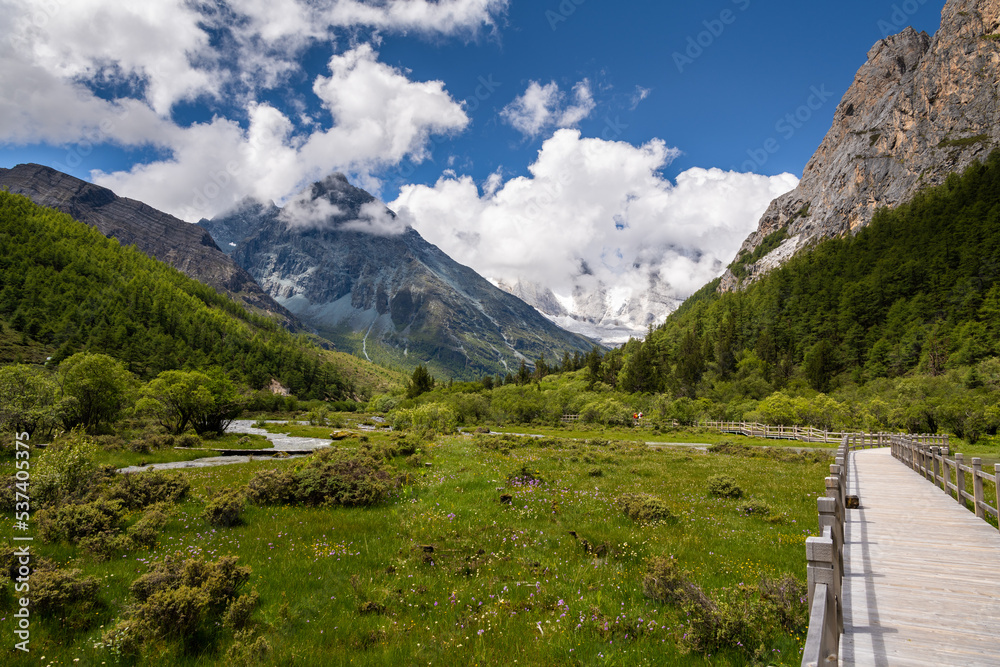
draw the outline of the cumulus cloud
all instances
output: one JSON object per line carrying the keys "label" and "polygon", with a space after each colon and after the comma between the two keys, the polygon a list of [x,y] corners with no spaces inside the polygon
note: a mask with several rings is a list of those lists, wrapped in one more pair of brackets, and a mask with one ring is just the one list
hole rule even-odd
{"label": "cumulus cloud", "polygon": [[641,146],[582,137],[578,130],[560,130],[544,143],[528,176],[513,178],[501,184],[492,176],[482,191],[469,176],[443,176],[433,187],[414,185],[403,188],[398,199],[389,205],[411,226],[451,256],[493,280],[507,284],[532,283],[549,287],[570,312],[585,312],[600,320],[600,308],[624,312],[630,302],[648,298],[652,290],[663,303],[686,297],[722,272],[771,200],[796,186],[798,180],[790,175],[768,177],[709,169],[689,169],[670,182],[660,173],[679,153],[658,139]]}
{"label": "cumulus cloud", "polygon": [[[312,91],[325,113],[304,123],[303,106],[287,110],[259,101],[259,93],[303,72],[296,58],[313,42],[336,40],[336,29],[367,27],[387,32],[469,36],[495,25],[507,8],[508,0],[389,0],[375,4],[346,0],[254,0],[225,4],[167,0],[131,4],[105,0],[0,0],[0,90],[0,141],[18,144],[74,145],[70,154],[78,160],[99,144],[155,148],[166,157],[120,172],[91,174],[94,181],[189,220],[219,213],[247,194],[279,200],[308,182],[335,170],[348,171],[364,186],[378,187],[376,170],[408,157],[417,163],[426,158],[429,136],[462,131],[469,121],[460,103],[452,99],[441,81],[413,81],[402,71],[379,62],[376,50],[364,43],[340,52],[329,61],[329,76],[316,77]],[[220,111],[210,120],[182,126],[172,115],[179,102],[207,101]]]}
{"label": "cumulus cloud", "polygon": [[588,117],[595,107],[594,101],[589,81],[585,79],[574,86],[572,102],[567,105],[567,96],[554,81],[544,85],[534,81],[530,82],[524,94],[518,97],[501,111],[501,116],[507,123],[527,137],[534,138],[553,128],[572,128]]}
{"label": "cumulus cloud", "polygon": [[128,171],[94,174],[94,181],[191,221],[227,210],[249,193],[263,200],[280,200],[307,184],[333,171],[350,172],[361,184],[378,186],[374,172],[407,157],[417,163],[426,158],[430,135],[462,131],[469,121],[459,102],[452,99],[440,81],[414,82],[399,70],[378,61],[378,53],[369,45],[363,44],[330,59],[330,77],[318,76],[312,89],[329,114],[330,129],[318,129],[305,136],[295,135],[292,120],[271,105],[253,104],[247,110],[250,126],[245,130],[233,121],[218,118],[207,124],[197,124],[176,133],[170,159],[139,165]]}

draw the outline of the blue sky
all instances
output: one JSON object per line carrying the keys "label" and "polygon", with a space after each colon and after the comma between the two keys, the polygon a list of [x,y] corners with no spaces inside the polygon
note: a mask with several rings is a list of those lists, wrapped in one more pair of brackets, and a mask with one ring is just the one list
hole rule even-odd
{"label": "blue sky", "polygon": [[[940,2],[843,0],[837,4],[718,0],[696,3],[610,2],[597,0],[249,0],[192,4],[179,0],[152,0],[129,7],[115,0],[0,0],[7,21],[0,31],[0,166],[39,161],[193,221],[220,213],[246,195],[285,202],[309,182],[337,169],[379,196],[425,236],[496,282],[527,282],[553,290],[571,312],[579,307],[574,293],[618,292],[623,305],[651,292],[661,295],[640,309],[660,314],[723,269],[772,197],[790,189],[829,128],[836,106],[875,42],[910,25],[933,34],[940,22]],[[540,244],[569,246],[555,259],[530,250]]]}

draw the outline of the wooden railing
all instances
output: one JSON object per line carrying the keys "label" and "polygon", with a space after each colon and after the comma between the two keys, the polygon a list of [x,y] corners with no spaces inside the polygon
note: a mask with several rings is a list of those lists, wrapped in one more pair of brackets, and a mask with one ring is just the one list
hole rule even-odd
{"label": "wooden railing", "polygon": [[[997,519],[1000,527],[1000,464],[996,464],[992,475],[983,471],[981,458],[976,457],[971,459],[972,467],[964,465],[964,454],[956,453],[953,460],[948,457],[949,452],[943,448],[919,442],[905,436],[892,436],[891,441],[892,455],[933,483],[958,502],[968,508],[966,501],[972,502],[971,510],[975,512],[976,516],[985,520],[987,513]],[[991,481],[996,487],[997,509],[985,502],[984,481]],[[967,474],[971,476],[973,494],[967,491]]]}
{"label": "wooden railing", "polygon": [[[818,429],[810,426],[776,426],[750,422],[719,422],[708,421],[699,423],[699,426],[721,432],[768,439],[794,440],[815,443],[837,443],[842,441],[845,436],[850,437],[850,449],[857,449],[889,446],[891,437],[899,434],[881,433],[870,433],[847,431],[831,431]],[[948,448],[949,444],[948,435],[938,435],[922,434],[906,436],[925,444]]]}
{"label": "wooden railing", "polygon": [[[843,605],[842,601],[844,526],[846,517],[847,465],[851,449],[850,436],[843,435],[836,454],[835,463],[830,466],[830,476],[825,479],[826,496],[817,499],[821,536],[806,539],[809,618],[809,628],[802,661],[803,667],[818,667],[822,665],[838,665],[840,635],[843,631]],[[862,438],[859,447],[868,447]]]}

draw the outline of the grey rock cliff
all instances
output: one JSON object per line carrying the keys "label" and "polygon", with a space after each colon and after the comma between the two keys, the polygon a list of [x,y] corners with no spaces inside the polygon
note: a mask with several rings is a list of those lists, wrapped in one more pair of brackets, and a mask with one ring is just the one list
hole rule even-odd
{"label": "grey rock cliff", "polygon": [[[805,169],[798,188],[771,203],[755,232],[745,240],[739,256],[723,277],[720,289],[727,292],[752,282],[815,241],[854,232],[868,224],[879,207],[894,207],[911,199],[921,188],[941,184],[949,174],[963,170],[976,159],[983,159],[1000,144],[1000,0],[949,0],[943,10],[941,27],[933,38],[909,28],[876,44],[836,110],[832,127]],[[768,236],[782,230],[788,235],[780,246],[751,264],[746,260]]]}

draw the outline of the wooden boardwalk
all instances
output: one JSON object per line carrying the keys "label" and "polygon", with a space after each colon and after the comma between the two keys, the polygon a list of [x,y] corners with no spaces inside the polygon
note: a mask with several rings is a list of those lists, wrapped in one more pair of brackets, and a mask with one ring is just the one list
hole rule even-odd
{"label": "wooden boardwalk", "polygon": [[902,666],[1000,666],[1000,532],[893,457],[887,448],[852,452],[848,467],[848,494],[860,496],[861,508],[846,511],[843,592],[844,630],[840,647],[840,665],[891,667]]}

